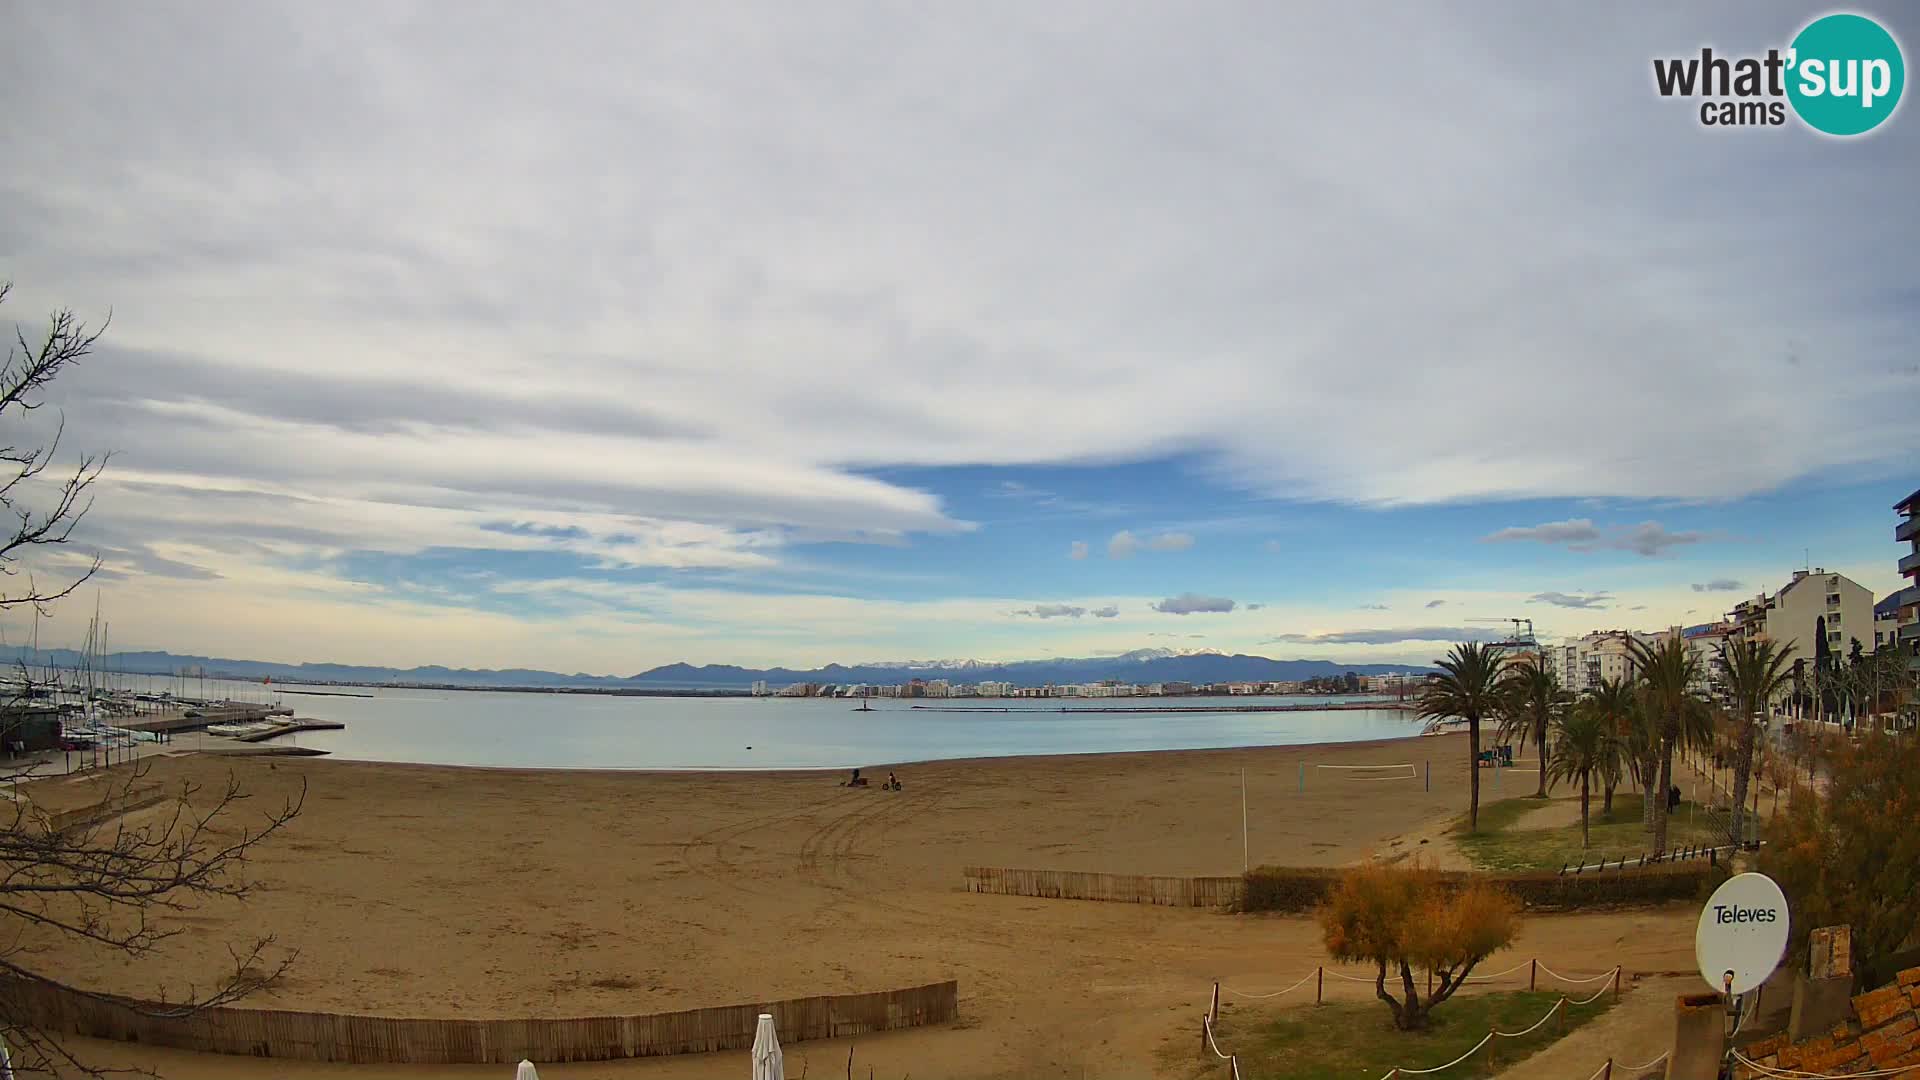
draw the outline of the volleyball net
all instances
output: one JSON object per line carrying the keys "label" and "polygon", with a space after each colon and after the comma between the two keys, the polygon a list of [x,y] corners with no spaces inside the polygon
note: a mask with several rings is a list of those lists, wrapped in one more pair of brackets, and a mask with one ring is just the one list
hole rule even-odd
{"label": "volleyball net", "polygon": [[1412,763],[1364,765],[1314,764],[1316,778],[1332,781],[1345,780],[1404,781],[1421,779],[1420,767]]}

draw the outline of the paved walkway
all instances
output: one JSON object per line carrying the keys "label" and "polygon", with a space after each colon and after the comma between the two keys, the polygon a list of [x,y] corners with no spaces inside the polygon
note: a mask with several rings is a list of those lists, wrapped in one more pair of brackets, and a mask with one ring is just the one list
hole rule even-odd
{"label": "paved walkway", "polygon": [[1653,976],[1640,979],[1613,1009],[1537,1053],[1498,1074],[1495,1080],[1591,1080],[1610,1058],[1615,1062],[1614,1080],[1637,1080],[1642,1073],[1627,1071],[1624,1066],[1646,1064],[1667,1050],[1672,1041],[1675,996],[1699,989],[1699,977]]}

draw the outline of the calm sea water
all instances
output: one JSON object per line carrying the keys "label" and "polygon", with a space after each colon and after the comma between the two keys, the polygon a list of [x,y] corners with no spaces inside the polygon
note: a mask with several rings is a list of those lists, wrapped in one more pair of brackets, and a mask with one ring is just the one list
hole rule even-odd
{"label": "calm sea water", "polygon": [[[903,701],[875,702],[873,712],[858,712],[856,702],[834,699],[654,698],[460,691],[342,688],[368,697],[281,696],[297,715],[343,721],[345,731],[306,733],[286,740],[346,759],[508,767],[675,769],[837,768],[964,757],[1184,749],[1387,739],[1416,734],[1420,726],[1394,709],[1266,713],[1168,713],[1168,707],[1228,702],[1220,698],[920,702],[1009,708],[1004,714],[913,710]],[[218,691],[258,702],[269,690],[256,684],[222,684]],[[1231,704],[1309,704],[1341,698],[1241,698]],[[1123,709],[1106,713],[1058,713],[1061,705]]]}

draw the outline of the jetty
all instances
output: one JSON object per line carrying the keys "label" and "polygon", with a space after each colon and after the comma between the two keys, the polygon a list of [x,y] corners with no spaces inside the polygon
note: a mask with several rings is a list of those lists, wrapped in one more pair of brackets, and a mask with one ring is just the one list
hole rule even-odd
{"label": "jetty", "polygon": [[235,736],[240,742],[257,743],[287,735],[308,731],[333,730],[343,730],[346,725],[342,722],[307,718],[297,718],[286,721],[265,721],[268,727]]}
{"label": "jetty", "polygon": [[209,705],[168,711],[146,716],[124,718],[117,725],[130,730],[163,733],[198,730],[219,724],[240,724],[262,722],[278,716],[292,717],[293,709],[283,706],[249,705],[236,703],[228,705]]}

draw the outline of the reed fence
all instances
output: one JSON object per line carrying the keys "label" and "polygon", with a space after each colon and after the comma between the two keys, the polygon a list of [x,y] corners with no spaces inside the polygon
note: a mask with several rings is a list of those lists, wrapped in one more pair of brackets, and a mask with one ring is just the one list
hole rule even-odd
{"label": "reed fence", "polygon": [[1180,877],[1106,874],[1071,871],[981,867],[966,867],[963,871],[969,892],[1061,899],[1072,899],[1222,910],[1236,910],[1242,902],[1245,887],[1242,877]]}
{"label": "reed fence", "polygon": [[9,1018],[55,1032],[213,1053],[356,1064],[509,1064],[525,1059],[540,1063],[675,1055],[751,1048],[759,1013],[773,1014],[782,1043],[839,1037],[946,1022],[957,1016],[957,982],[952,980],[910,988],[717,1007],[649,1015],[546,1019],[422,1019],[221,1007],[178,1018],[150,1015],[168,1006],[118,997],[98,997],[35,983],[16,983],[3,989]]}

